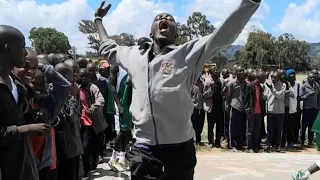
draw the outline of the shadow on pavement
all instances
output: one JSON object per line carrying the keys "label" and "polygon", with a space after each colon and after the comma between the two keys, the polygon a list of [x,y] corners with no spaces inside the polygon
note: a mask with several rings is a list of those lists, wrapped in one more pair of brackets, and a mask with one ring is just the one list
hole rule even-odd
{"label": "shadow on pavement", "polygon": [[91,177],[92,178],[109,177],[107,176],[120,177],[126,179],[124,180],[129,180],[130,178],[129,176],[125,174],[120,172],[116,172],[109,170],[108,170],[101,168],[97,168],[95,173],[92,174]]}

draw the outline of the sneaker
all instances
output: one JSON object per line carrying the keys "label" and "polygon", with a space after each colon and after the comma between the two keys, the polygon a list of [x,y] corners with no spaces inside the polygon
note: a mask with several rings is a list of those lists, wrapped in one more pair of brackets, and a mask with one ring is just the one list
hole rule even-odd
{"label": "sneaker", "polygon": [[289,149],[293,149],[294,147],[295,146],[291,143],[287,145],[288,150]]}
{"label": "sneaker", "polygon": [[255,153],[253,149],[248,149],[244,152],[249,153]]}
{"label": "sneaker", "polygon": [[124,162],[122,163],[123,162],[119,162],[115,164],[114,167],[118,172],[123,172],[127,169],[125,163]]}
{"label": "sneaker", "polygon": [[116,167],[114,166],[118,163],[117,162],[116,160],[111,160],[110,158],[110,162],[109,160],[108,164],[113,171],[117,171]]}
{"label": "sneaker", "polygon": [[299,172],[294,172],[292,175],[293,180],[307,180],[310,178],[308,177],[307,177],[303,171],[297,171]]}
{"label": "sneaker", "polygon": [[309,141],[308,144],[307,148],[308,147],[309,148],[313,148],[314,146],[313,142],[311,141]]}

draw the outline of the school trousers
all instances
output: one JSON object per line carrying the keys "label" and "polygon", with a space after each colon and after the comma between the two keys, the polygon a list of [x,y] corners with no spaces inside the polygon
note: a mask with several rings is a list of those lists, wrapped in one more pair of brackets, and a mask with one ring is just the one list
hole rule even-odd
{"label": "school trousers", "polygon": [[202,109],[194,109],[194,111],[191,117],[191,122],[192,120],[193,127],[195,131],[196,142],[199,143],[201,143],[201,135],[203,130],[205,117],[205,111]]}
{"label": "school trousers", "polygon": [[289,115],[289,120],[290,118],[293,122],[292,121],[293,125],[293,143],[297,143],[299,139],[300,135],[301,123],[301,110],[300,110],[295,113]]}
{"label": "school trousers", "polygon": [[284,114],[268,114],[267,119],[267,143],[268,147],[272,147],[278,149],[280,149],[281,142],[282,136],[282,132],[284,120]]}
{"label": "school trousers", "polygon": [[229,147],[229,127],[230,117],[230,113],[231,109],[230,106],[227,105],[225,106],[224,117],[225,115],[224,120],[224,136],[228,144]]}
{"label": "school trousers", "polygon": [[289,114],[289,107],[285,107],[285,111],[284,120],[282,136],[281,147],[285,147],[287,142],[288,145],[293,143],[293,133],[294,123],[294,119],[293,114]]}
{"label": "school trousers", "polygon": [[[208,140],[209,144],[220,145],[221,139],[223,133],[224,113],[222,109],[217,108],[213,108],[210,113],[207,113],[208,131]],[[214,127],[216,128],[215,139],[214,138]]]}
{"label": "school trousers", "polygon": [[192,139],[188,141],[183,143],[170,145],[146,146],[137,144],[133,145],[133,146],[128,154],[128,158],[130,162],[131,176],[131,180],[193,180],[194,173],[194,169],[197,161],[196,156],[195,147]]}
{"label": "school trousers", "polygon": [[312,132],[312,128],[318,113],[319,112],[318,109],[314,108],[304,108],[303,111],[302,120],[301,137],[301,143],[305,142],[306,138],[306,131],[308,128],[308,142],[311,143],[312,143],[314,137],[314,133]]}
{"label": "school trousers", "polygon": [[84,152],[83,156],[82,154],[83,165],[83,169],[86,174],[92,170],[96,169],[98,162],[99,153],[101,152],[101,143],[103,136],[103,134],[102,133],[96,134],[92,126],[86,126],[82,125],[81,130],[81,134]]}
{"label": "school trousers", "polygon": [[60,156],[62,157],[59,157],[58,176],[58,180],[79,180],[79,176],[80,160],[80,156],[76,156],[71,158],[65,158],[64,156]]}
{"label": "school trousers", "polygon": [[252,114],[247,120],[247,141],[248,149],[251,149],[257,151],[259,148],[259,142],[260,134],[262,119],[262,115],[260,114]]}
{"label": "school trousers", "polygon": [[229,141],[230,141],[229,145],[231,148],[242,149],[243,147],[243,135],[245,132],[245,128],[244,124],[246,124],[246,116],[245,111],[240,111],[234,108],[231,108],[230,114],[229,131]]}

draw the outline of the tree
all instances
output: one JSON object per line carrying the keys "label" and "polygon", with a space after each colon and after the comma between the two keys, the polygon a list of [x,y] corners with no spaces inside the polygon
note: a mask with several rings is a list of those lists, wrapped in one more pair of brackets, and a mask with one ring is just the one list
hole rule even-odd
{"label": "tree", "polygon": [[177,29],[178,37],[176,40],[176,44],[180,45],[185,43],[195,38],[197,38],[205,36],[211,33],[215,30],[214,26],[209,23],[211,22],[206,19],[206,16],[199,12],[195,12],[190,16],[189,17],[187,21],[187,24],[184,24],[177,22]]}
{"label": "tree", "polygon": [[300,41],[294,38],[292,34],[286,33],[280,36],[279,36],[276,42],[278,57],[279,64],[284,68],[293,68],[297,70],[306,70],[310,68],[310,66],[311,58],[309,54],[310,50],[310,45],[304,41]]}
{"label": "tree", "polygon": [[304,41],[300,41],[295,39],[291,34],[286,33],[280,36],[276,39],[272,34],[259,30],[254,30],[249,33],[248,39],[244,50],[240,51],[235,54],[235,58],[242,66],[247,67],[261,68],[272,67],[267,69],[284,68],[293,68],[298,71],[303,70],[308,70],[311,59],[309,52],[310,48],[309,44]]}
{"label": "tree", "polygon": [[247,42],[243,51],[240,51],[235,54],[236,59],[242,66],[247,67],[252,67],[261,68],[266,65],[268,66],[269,65],[276,64],[275,57],[275,38],[269,33],[259,30],[255,30],[251,32],[250,31]]}
{"label": "tree", "polygon": [[133,35],[126,33],[122,33],[119,35],[114,35],[110,37],[110,38],[114,40],[118,45],[131,46],[135,45],[136,40],[134,39]]}
{"label": "tree", "polygon": [[96,26],[94,22],[90,20],[80,20],[82,21],[78,23],[78,27],[79,31],[86,35],[89,42],[89,47],[94,50],[98,53],[100,46],[100,41],[98,36],[98,32],[96,28]]}
{"label": "tree", "polygon": [[68,38],[64,33],[60,32],[59,32],[54,28],[44,28],[40,27],[40,28],[33,27],[30,31],[30,33],[29,38],[32,43],[32,46],[35,51],[39,54],[60,53],[68,53],[68,52],[71,48]]}
{"label": "tree", "polygon": [[320,55],[314,55],[312,58],[312,67],[313,67],[319,70],[320,68]]}
{"label": "tree", "polygon": [[185,43],[189,41],[191,38],[191,31],[189,27],[187,25],[179,23],[178,21],[177,24],[178,38],[176,40],[176,44],[180,45]]}
{"label": "tree", "polygon": [[195,37],[196,38],[202,37],[207,35],[211,33],[215,30],[215,28],[212,24],[211,26],[209,19],[208,21],[205,15],[204,15],[200,12],[194,12],[191,17],[190,15],[187,21],[187,25],[190,29],[191,39]]}

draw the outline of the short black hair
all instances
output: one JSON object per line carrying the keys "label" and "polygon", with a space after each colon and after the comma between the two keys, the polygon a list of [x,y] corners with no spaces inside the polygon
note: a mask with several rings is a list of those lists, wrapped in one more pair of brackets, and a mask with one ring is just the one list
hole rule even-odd
{"label": "short black hair", "polygon": [[149,38],[145,37],[143,37],[139,39],[138,40],[137,42],[139,46],[144,43],[151,42],[152,42]]}

